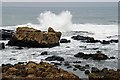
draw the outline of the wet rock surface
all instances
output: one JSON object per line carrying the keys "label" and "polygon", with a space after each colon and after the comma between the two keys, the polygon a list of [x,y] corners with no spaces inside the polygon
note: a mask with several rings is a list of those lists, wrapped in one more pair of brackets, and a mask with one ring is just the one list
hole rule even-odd
{"label": "wet rock surface", "polygon": [[51,61],[64,61],[64,58],[59,56],[51,56],[49,57],[48,57],[44,60]]}
{"label": "wet rock surface", "polygon": [[3,40],[7,40],[11,39],[12,35],[14,32],[13,30],[1,29],[0,31],[1,39]]}
{"label": "wet rock surface", "polygon": [[8,64],[5,65],[4,63],[1,67],[2,67],[2,71],[1,75],[2,73],[1,77],[2,75],[2,80],[79,80],[81,79],[72,73],[68,73],[70,72],[64,71],[64,70],[59,68],[59,69],[53,65],[50,64],[45,62],[40,62],[39,64],[34,62],[31,62],[31,61],[27,63],[19,63],[14,65]]}
{"label": "wet rock surface", "polygon": [[110,40],[105,40],[99,41],[101,40],[96,40],[92,37],[90,37],[86,36],[88,37],[85,36],[78,35],[70,37],[75,40],[79,40],[83,42],[90,43],[98,43],[98,42],[102,44],[107,44],[114,43],[118,43],[120,41],[112,39]]}
{"label": "wet rock surface", "polygon": [[0,43],[0,50],[5,49],[5,43]]}
{"label": "wet rock surface", "polygon": [[114,71],[116,70],[113,70],[109,69],[109,70],[106,68],[105,68],[101,70],[97,69],[98,70],[94,69],[96,70],[92,72],[89,74],[89,80],[120,80],[120,71],[118,70]]}
{"label": "wet rock surface", "polygon": [[104,60],[109,59],[107,55],[103,54],[101,51],[97,51],[97,53],[93,54],[85,54],[82,52],[80,52],[74,55],[74,57],[83,58],[83,59],[87,59],[100,60]]}
{"label": "wet rock surface", "polygon": [[70,43],[71,41],[66,39],[62,39],[61,38],[60,43]]}
{"label": "wet rock surface", "polygon": [[45,51],[40,54],[42,55],[48,55],[48,53],[49,52]]}
{"label": "wet rock surface", "polygon": [[61,32],[57,32],[55,31],[50,27],[48,28],[48,32],[44,32],[33,28],[25,27],[18,27],[16,30],[15,34],[13,34],[13,35],[9,42],[8,41],[8,45],[13,46],[28,47],[41,47],[42,48],[47,47],[51,47],[58,46],[59,45],[59,41],[62,33]]}
{"label": "wet rock surface", "polygon": [[96,40],[92,37],[87,37],[78,35],[76,36],[72,36],[71,38],[75,40],[80,40],[84,42],[90,43],[94,43],[101,42],[100,40]]}

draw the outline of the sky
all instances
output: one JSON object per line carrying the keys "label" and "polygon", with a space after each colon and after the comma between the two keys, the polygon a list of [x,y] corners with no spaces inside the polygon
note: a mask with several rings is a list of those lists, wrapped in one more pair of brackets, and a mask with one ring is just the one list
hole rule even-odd
{"label": "sky", "polygon": [[0,1],[5,2],[119,2],[120,0],[0,0]]}
{"label": "sky", "polygon": [[119,3],[115,2],[4,2],[3,1],[2,6],[9,7],[110,7],[108,6],[112,7],[111,6],[113,7],[117,7],[117,4]]}

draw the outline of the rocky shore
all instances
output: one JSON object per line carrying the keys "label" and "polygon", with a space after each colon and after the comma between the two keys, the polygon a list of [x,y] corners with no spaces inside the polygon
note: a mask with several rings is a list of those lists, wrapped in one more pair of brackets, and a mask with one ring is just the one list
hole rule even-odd
{"label": "rocky shore", "polygon": [[119,69],[117,70],[109,69],[105,68],[101,70],[97,69],[96,71],[92,71],[89,75],[89,80],[120,80],[120,70]]}
{"label": "rocky shore", "polygon": [[55,65],[52,65],[48,63],[44,62],[40,62],[39,64],[34,62],[31,62],[31,61],[27,63],[20,63],[20,62],[14,65],[8,64],[4,64],[0,67],[2,71],[1,75],[2,79],[3,80],[79,80],[81,79],[72,73],[65,71],[62,69],[57,68]]}
{"label": "rocky shore", "polygon": [[[85,60],[98,61],[98,63],[102,61],[113,59],[117,59],[117,57],[111,56],[105,53],[103,49],[101,49],[98,47],[89,47],[86,45],[78,45],[72,46],[68,44],[75,44],[71,41],[75,41],[78,40],[78,42],[84,43],[89,45],[89,43],[91,43],[95,45],[97,43],[104,44],[106,44],[102,46],[110,45],[112,43],[118,43],[118,40],[110,39],[112,40],[95,40],[94,37],[88,37],[80,35],[72,36],[71,38],[73,39],[64,38],[64,37],[61,39],[62,32],[56,32],[53,28],[49,27],[48,30],[49,31],[43,31],[32,28],[26,27],[19,27],[15,30],[17,31],[2,29],[2,36],[3,36],[2,40],[9,40],[7,45],[4,44],[6,43],[0,43],[0,49],[5,49],[5,47],[14,46],[11,54],[16,54],[16,52],[22,54],[22,52],[18,52],[27,49],[25,50],[33,48],[32,49],[34,50],[32,50],[34,53],[29,52],[28,55],[33,56],[40,57],[36,59],[40,59],[43,60],[40,58],[46,56],[44,57],[46,58],[42,59],[51,63],[42,62],[38,63],[32,62],[20,62],[16,64],[12,65],[13,64],[2,64],[1,68],[0,66],[2,80],[81,80],[81,73],[77,73],[80,74],[76,76],[76,75],[70,72],[71,69],[74,72],[83,72],[89,79],[90,80],[119,80],[120,76],[120,70],[115,71],[115,70],[105,68],[101,70],[98,68],[87,63],[83,64],[85,62],[81,60]],[[71,55],[68,50],[71,49],[71,47],[76,47],[77,49],[81,48],[80,49],[78,52],[75,48],[76,51]],[[18,59],[10,55],[9,60],[11,61],[15,61]],[[66,53],[71,57],[66,57],[59,55],[64,53],[66,54]],[[51,47],[55,47],[56,51],[49,51],[48,49],[51,49]],[[65,58],[70,58],[75,60],[73,60],[69,61]],[[63,48],[66,49],[67,49],[67,51],[61,51]],[[87,52],[83,51],[84,49],[89,51],[91,52]],[[64,71],[66,70],[61,67],[63,67],[69,70],[68,71]],[[61,46],[59,47],[60,43],[63,46],[60,50]],[[34,51],[37,47],[38,48],[36,52],[34,52]],[[57,50],[58,51],[60,52],[58,52],[59,54],[57,54]],[[58,46],[57,48],[54,46]],[[42,50],[45,49],[47,50]],[[81,53],[80,51],[81,49]]]}
{"label": "rocky shore", "polygon": [[75,40],[79,40],[83,42],[90,43],[96,43],[107,44],[114,43],[118,43],[118,40],[116,40],[112,39],[107,41],[108,40],[101,40],[103,41],[99,40],[96,40],[92,37],[90,37],[86,36],[88,37],[85,36],[78,35],[70,37]]}

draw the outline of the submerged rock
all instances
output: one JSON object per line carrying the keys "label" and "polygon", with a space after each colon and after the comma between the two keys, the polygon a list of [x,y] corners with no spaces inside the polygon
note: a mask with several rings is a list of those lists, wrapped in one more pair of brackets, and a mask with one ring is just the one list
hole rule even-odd
{"label": "submerged rock", "polygon": [[45,51],[40,54],[42,55],[48,55],[48,53],[49,52]]}
{"label": "submerged rock", "polygon": [[[9,66],[5,65],[1,67],[3,72],[2,71],[2,75],[0,76],[2,79],[3,80],[80,80],[80,78],[72,73],[65,71],[62,69],[58,68],[55,66],[48,63],[42,62],[38,63],[40,64],[33,62],[29,62],[26,64],[18,64],[11,66]],[[17,65],[18,67],[15,66]]]}
{"label": "submerged rock", "polygon": [[49,57],[48,57],[44,60],[51,61],[64,61],[64,58],[59,56],[51,56]]}
{"label": "submerged rock", "polygon": [[8,45],[13,46],[28,47],[43,47],[41,48],[47,47],[51,47],[58,46],[59,45],[59,41],[62,33],[60,32],[56,32],[50,27],[49,26],[48,32],[43,32],[39,30],[33,28],[25,27],[18,27],[16,30],[16,31],[13,35],[9,42],[8,41]]}
{"label": "submerged rock", "polygon": [[70,40],[64,39],[62,39],[61,38],[60,43],[70,43]]}

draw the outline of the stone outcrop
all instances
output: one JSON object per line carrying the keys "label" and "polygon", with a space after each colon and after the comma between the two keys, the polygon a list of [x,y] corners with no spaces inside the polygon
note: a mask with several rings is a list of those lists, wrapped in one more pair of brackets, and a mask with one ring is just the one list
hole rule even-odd
{"label": "stone outcrop", "polygon": [[92,37],[88,37],[78,35],[70,37],[75,40],[81,40],[82,42],[91,43],[95,43],[102,42],[100,40],[96,40]]}
{"label": "stone outcrop", "polygon": [[90,43],[96,43],[107,44],[114,43],[118,43],[119,41],[115,39],[116,40],[112,39],[107,41],[106,40],[100,41],[101,40],[96,40],[92,37],[89,37],[78,35],[70,37],[75,40],[79,40],[83,42]]}
{"label": "stone outcrop", "polygon": [[59,41],[61,36],[61,32],[57,32],[55,31],[50,27],[49,26],[48,32],[38,30],[33,28],[25,27],[18,27],[16,30],[15,35],[14,33],[12,37],[8,43],[8,45],[13,46],[29,47],[43,47],[41,48],[48,47],[53,47],[59,45]]}
{"label": "stone outcrop", "polygon": [[3,40],[8,40],[13,36],[11,35],[15,32],[13,30],[1,29],[0,32],[0,38]]}
{"label": "stone outcrop", "polygon": [[58,68],[55,66],[45,62],[40,62],[39,64],[34,62],[31,62],[31,61],[27,63],[20,63],[13,65],[8,64],[6,65],[2,65],[2,80],[80,80],[78,76],[77,76],[72,73],[65,71],[62,69]]}
{"label": "stone outcrop", "polygon": [[107,70],[109,69],[105,68],[101,70],[97,69],[99,70],[96,71],[89,74],[89,80],[120,80],[120,70],[116,70],[116,71],[111,69]]}
{"label": "stone outcrop", "polygon": [[93,54],[85,54],[81,52],[78,53],[74,55],[74,57],[83,58],[83,59],[87,59],[100,60],[104,60],[109,59],[109,57],[101,52],[102,51],[97,51],[97,53]]}

